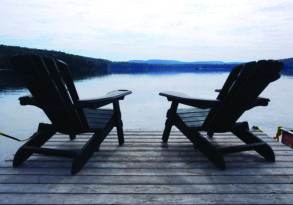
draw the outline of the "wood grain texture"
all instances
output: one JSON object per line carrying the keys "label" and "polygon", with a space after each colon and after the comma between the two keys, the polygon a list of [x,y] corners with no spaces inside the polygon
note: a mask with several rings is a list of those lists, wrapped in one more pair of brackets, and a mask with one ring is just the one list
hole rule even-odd
{"label": "wood grain texture", "polygon": [[[18,168],[12,168],[11,163],[12,155],[0,169],[0,204],[292,204],[293,198],[293,150],[275,141],[263,133],[254,132],[260,137],[271,145],[276,155],[276,163],[267,162],[253,151],[226,155],[227,169],[223,171],[216,168],[177,131],[171,132],[170,141],[167,146],[161,143],[161,131],[139,131],[133,130],[125,132],[125,145],[118,147],[116,133],[111,131],[109,138],[102,145],[99,152],[95,153],[80,173],[75,176],[71,176],[67,168],[71,166],[70,160],[66,159],[34,155]],[[222,145],[240,144],[241,142],[230,133],[222,133],[215,136],[215,141]],[[56,135],[45,145],[52,148],[65,145],[68,140],[68,136]],[[67,149],[79,148],[90,136],[85,134],[77,137]]]}

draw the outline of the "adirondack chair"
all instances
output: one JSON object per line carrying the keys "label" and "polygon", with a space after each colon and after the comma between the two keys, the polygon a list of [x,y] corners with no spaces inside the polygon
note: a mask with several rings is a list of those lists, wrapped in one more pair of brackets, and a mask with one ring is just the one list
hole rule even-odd
{"label": "adirondack chair", "polygon": [[[275,162],[275,156],[273,151],[270,146],[251,132],[250,133],[248,122],[237,122],[240,116],[246,111],[256,106],[264,106],[268,105],[269,99],[258,97],[261,92],[265,89],[270,82],[277,80],[280,76],[280,72],[282,68],[282,63],[271,60],[262,60],[257,62],[251,62],[236,66],[230,73],[221,90],[216,90],[219,94],[215,100],[193,98],[181,93],[175,92],[161,92],[159,95],[166,97],[171,102],[171,106],[167,113],[167,118],[162,138],[163,142],[167,143],[171,129],[173,125],[179,129],[204,155],[220,169],[225,169],[224,154],[251,150],[255,150],[268,161]],[[214,133],[221,133],[223,132],[231,132],[237,137],[242,140],[245,144],[236,146],[218,146],[210,141]],[[190,106],[193,108],[178,108],[179,104]],[[206,132],[207,138],[202,134]]]}
{"label": "adirondack chair", "polygon": [[[16,167],[21,164],[34,153],[63,157],[73,158],[71,173],[74,174],[81,170],[81,169],[96,150],[97,152],[101,144],[111,130],[115,127],[117,128],[118,140],[120,146],[124,143],[124,139],[119,101],[124,99],[125,96],[131,94],[131,91],[125,90],[117,90],[108,93],[104,96],[96,99],[80,100],[69,70],[66,63],[56,59],[47,57],[43,57],[36,55],[19,55],[11,59],[16,71],[22,76],[24,81],[32,96],[25,96],[19,98],[21,105],[33,105],[43,110],[53,124],[40,123],[37,131],[28,142],[19,148],[15,155],[12,166]],[[45,148],[41,146],[47,142],[57,131],[69,136],[71,140],[74,140],[78,134],[89,132],[94,133],[80,150],[68,150]],[[102,109],[99,108],[108,104],[113,104],[113,109]]]}

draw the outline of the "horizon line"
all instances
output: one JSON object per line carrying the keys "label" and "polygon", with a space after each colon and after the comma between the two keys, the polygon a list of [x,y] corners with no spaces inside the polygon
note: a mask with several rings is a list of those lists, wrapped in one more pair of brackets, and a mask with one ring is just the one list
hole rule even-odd
{"label": "horizon line", "polygon": [[[112,62],[122,62],[141,61],[153,61],[157,60],[162,61],[176,61],[180,63],[187,63],[185,64],[192,63],[209,62],[213,62],[232,63],[243,63],[252,61],[265,60],[269,60],[265,58],[254,60],[244,60],[246,61],[240,60],[220,60],[222,59],[214,60],[190,60],[166,59],[154,58],[144,59],[142,58],[138,59],[118,60],[113,60],[102,58],[92,56],[88,56],[81,54],[80,54],[73,52],[64,51],[51,49],[43,48],[29,47],[17,45],[10,45],[0,44],[0,46],[14,47],[18,47],[26,49],[33,49],[46,51],[59,52],[67,54],[74,55],[82,57],[98,59],[111,61]],[[288,59],[293,58],[293,57],[283,57],[285,58],[275,59],[272,60],[284,60]]]}

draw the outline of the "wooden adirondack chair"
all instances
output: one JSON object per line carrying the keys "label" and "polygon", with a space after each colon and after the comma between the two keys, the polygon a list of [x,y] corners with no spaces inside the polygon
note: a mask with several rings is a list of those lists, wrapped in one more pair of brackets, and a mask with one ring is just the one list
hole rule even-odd
{"label": "wooden adirondack chair", "polygon": [[[277,80],[280,76],[280,72],[282,68],[282,63],[271,60],[266,61],[262,61],[246,63],[235,67],[229,75],[222,89],[217,91],[219,92],[217,99],[213,100],[192,98],[184,94],[175,92],[164,92],[159,94],[166,97],[172,102],[171,107],[167,113],[167,118],[162,138],[163,142],[167,142],[170,134],[171,128],[174,125],[211,161],[219,168],[225,169],[224,154],[252,150],[254,150],[264,157],[268,161],[275,161],[274,153],[270,146],[249,131],[249,127],[247,122],[237,122],[240,116],[246,111],[256,106],[264,106],[268,105],[269,99],[257,97],[265,89],[270,82]],[[205,131],[209,137],[213,137],[213,133],[231,132],[246,144],[243,145],[228,147],[220,147],[212,144],[208,137],[204,137],[200,131]],[[194,108],[178,108],[178,104],[188,105]]]}
{"label": "wooden adirondack chair", "polygon": [[[40,123],[37,131],[28,142],[19,148],[15,155],[13,162],[13,166],[15,167],[21,164],[34,153],[73,158],[71,173],[74,174],[81,170],[81,169],[95,151],[98,151],[100,145],[111,130],[116,126],[118,137],[119,145],[123,144],[124,140],[119,100],[123,100],[126,95],[131,94],[131,91],[125,90],[118,90],[110,92],[100,98],[88,100],[80,100],[78,96],[77,91],[66,63],[56,59],[34,55],[20,55],[12,58],[12,63],[17,71],[21,74],[32,96],[24,96],[19,99],[21,105],[32,105],[38,107],[44,111],[52,124]],[[53,136],[57,132],[69,135],[71,140],[75,139],[76,135],[87,132],[93,132],[93,135],[80,150],[60,150],[40,147]],[[113,103],[113,109],[101,109],[100,107]]]}

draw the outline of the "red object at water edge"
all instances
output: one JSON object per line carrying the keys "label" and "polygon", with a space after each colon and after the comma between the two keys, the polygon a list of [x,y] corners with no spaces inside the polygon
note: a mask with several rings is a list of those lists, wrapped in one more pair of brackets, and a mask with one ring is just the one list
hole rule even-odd
{"label": "red object at water edge", "polygon": [[286,145],[292,148],[293,148],[293,129],[283,128],[284,127],[279,127],[276,135],[276,137],[278,140],[281,135],[281,142]]}

